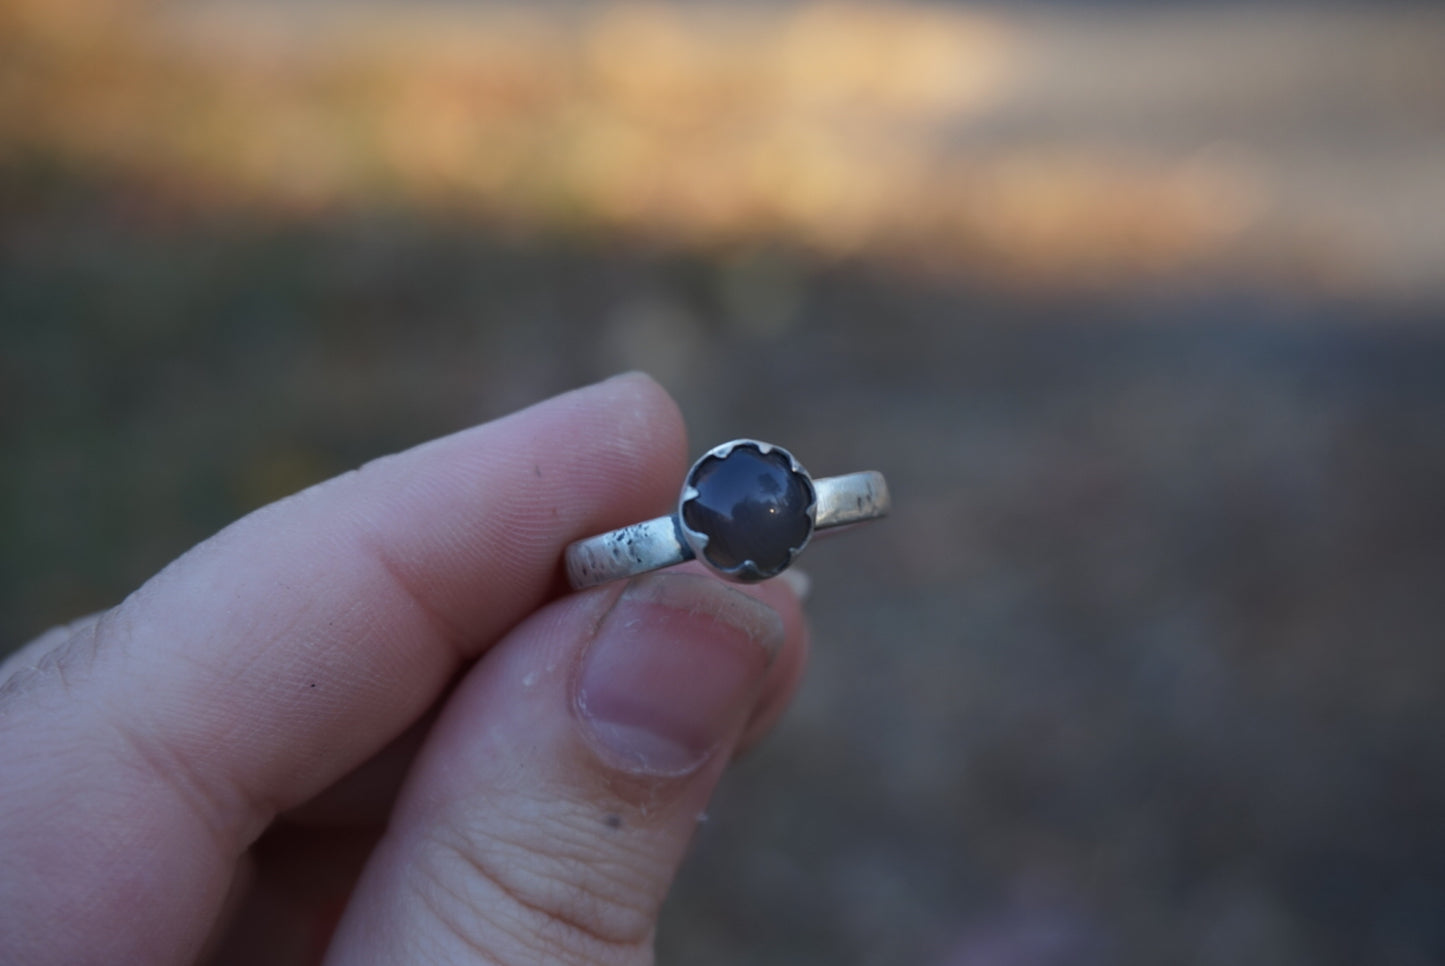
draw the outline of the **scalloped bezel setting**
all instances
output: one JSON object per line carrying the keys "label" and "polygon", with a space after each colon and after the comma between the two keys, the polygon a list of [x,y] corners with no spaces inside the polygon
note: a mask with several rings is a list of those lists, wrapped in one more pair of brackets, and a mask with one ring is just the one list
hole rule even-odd
{"label": "scalloped bezel setting", "polygon": [[776,576],[788,568],[811,539],[816,520],[817,492],[810,476],[787,449],[751,439],[737,439],[707,451],[690,469],[680,496],[676,518],[681,537],[697,559],[724,577],[741,582],[755,582]]}

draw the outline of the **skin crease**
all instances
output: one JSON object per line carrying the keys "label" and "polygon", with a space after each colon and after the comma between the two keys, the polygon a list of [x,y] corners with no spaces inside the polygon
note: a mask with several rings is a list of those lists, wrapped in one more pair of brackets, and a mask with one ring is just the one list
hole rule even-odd
{"label": "skin crease", "polygon": [[[803,673],[807,632],[797,599],[781,580],[743,589],[695,574],[669,578],[678,607],[624,611],[632,622],[612,625],[597,610],[621,585],[566,595],[558,562],[568,541],[668,512],[688,461],[681,419],[667,394],[645,376],[620,377],[373,463],[254,513],[187,553],[115,608],[40,637],[0,667],[0,961],[10,964],[257,962],[375,961],[648,963],[652,922],[700,811],[728,759],[775,723]],[[753,660],[710,752],[687,773],[655,776],[601,752],[565,678],[546,669],[577,666],[595,635],[664,631],[704,668],[724,654],[767,644],[777,656]],[[760,639],[754,608],[776,616],[776,647]],[[530,750],[526,758],[475,755],[483,747]]]}

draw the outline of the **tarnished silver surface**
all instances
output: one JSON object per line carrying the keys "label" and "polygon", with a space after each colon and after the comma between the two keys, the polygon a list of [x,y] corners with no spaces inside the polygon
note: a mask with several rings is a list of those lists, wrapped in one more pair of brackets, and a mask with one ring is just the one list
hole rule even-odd
{"label": "tarnished silver surface", "polygon": [[692,551],[682,542],[673,517],[660,517],[572,543],[565,552],[565,563],[569,581],[574,588],[580,589],[683,562],[693,557]]}
{"label": "tarnished silver surface", "polygon": [[846,526],[885,516],[892,506],[886,480],[879,471],[866,471],[813,481],[817,497],[814,530]]}
{"label": "tarnished silver surface", "polygon": [[[565,567],[571,587],[580,589],[674,565],[694,558],[694,552],[685,539],[678,514],[646,521],[574,542],[565,550]],[[815,491],[814,530],[844,527],[885,516],[891,508],[889,492],[883,475],[875,470],[810,481]],[[725,451],[729,443],[710,452]],[[678,506],[686,500],[685,490]],[[736,578],[720,571],[722,576]]]}

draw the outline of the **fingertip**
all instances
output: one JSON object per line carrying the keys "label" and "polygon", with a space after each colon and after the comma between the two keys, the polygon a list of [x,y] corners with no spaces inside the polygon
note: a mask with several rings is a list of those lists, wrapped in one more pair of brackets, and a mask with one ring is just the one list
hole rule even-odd
{"label": "fingertip", "polygon": [[672,456],[679,467],[685,466],[687,454],[687,435],[684,418],[678,405],[666,388],[647,372],[634,370],[615,375],[588,389],[608,393],[610,397],[610,415],[620,420],[624,433],[629,436],[639,436],[651,446]]}
{"label": "fingertip", "polygon": [[671,569],[670,572],[691,573],[710,577],[734,589],[752,596],[776,610],[783,619],[791,637],[805,622],[804,604],[812,580],[804,576],[805,585],[801,587],[796,580],[790,578],[794,569],[784,572],[781,576],[755,583],[746,583],[722,580],[713,571],[697,560],[692,560]]}
{"label": "fingertip", "polygon": [[449,942],[456,962],[480,951],[492,961],[649,962],[658,909],[769,670],[786,637],[785,618],[762,598],[787,601],[775,591],[744,590],[706,575],[666,573],[570,595],[543,608],[508,634],[468,675],[452,696],[411,771],[388,830],[344,918],[331,953],[335,962],[394,961],[420,943]]}

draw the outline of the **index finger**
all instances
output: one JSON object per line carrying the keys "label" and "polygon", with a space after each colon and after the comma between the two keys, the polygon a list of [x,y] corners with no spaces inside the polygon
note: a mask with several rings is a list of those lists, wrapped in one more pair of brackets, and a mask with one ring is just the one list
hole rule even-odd
{"label": "index finger", "polygon": [[0,684],[0,771],[7,787],[0,806],[0,932],[22,961],[183,962],[192,958],[225,894],[233,862],[276,813],[306,800],[370,756],[435,701],[458,668],[555,591],[561,548],[578,537],[665,512],[686,464],[681,416],[663,390],[644,376],[627,376],[556,398],[514,415],[383,459],[248,516],[186,554],[84,632]]}

